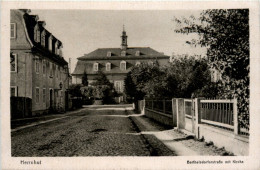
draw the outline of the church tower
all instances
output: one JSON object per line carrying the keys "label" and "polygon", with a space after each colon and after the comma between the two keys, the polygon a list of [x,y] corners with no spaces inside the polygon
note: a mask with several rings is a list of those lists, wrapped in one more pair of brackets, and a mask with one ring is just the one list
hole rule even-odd
{"label": "church tower", "polygon": [[124,24],[123,26],[123,30],[121,38],[122,39],[121,48],[121,49],[126,50],[127,48],[127,36],[124,28]]}

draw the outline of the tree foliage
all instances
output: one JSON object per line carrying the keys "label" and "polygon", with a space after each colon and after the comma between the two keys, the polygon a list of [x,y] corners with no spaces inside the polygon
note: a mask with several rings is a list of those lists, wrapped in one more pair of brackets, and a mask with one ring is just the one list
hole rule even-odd
{"label": "tree foliage", "polygon": [[157,65],[142,64],[134,67],[128,74],[125,80],[125,86],[126,94],[132,97],[139,99],[143,98],[145,96],[151,98],[170,98],[177,97],[188,98],[192,97],[192,94],[196,92],[196,90],[202,89],[209,82],[210,78],[209,68],[205,59],[196,59],[190,56],[190,57],[175,58],[169,66],[165,67],[160,67]]}
{"label": "tree foliage", "polygon": [[114,97],[118,96],[117,95],[116,90],[115,92],[114,86],[107,78],[105,74],[103,72],[99,71],[94,83],[92,83],[93,88],[93,95],[95,99],[102,99],[105,104],[115,103]]}
{"label": "tree foliage", "polygon": [[242,126],[249,128],[249,9],[215,9],[213,10],[206,10],[201,13],[199,18],[192,17],[180,19],[175,18],[175,22],[179,25],[179,29],[174,30],[178,33],[190,34],[191,33],[196,33],[201,36],[199,40],[192,40],[187,43],[194,45],[199,45],[207,47],[207,54],[209,61],[211,67],[217,69],[222,75],[221,84],[223,97],[234,97],[238,98],[239,119]]}
{"label": "tree foliage", "polygon": [[82,97],[81,89],[82,85],[80,84],[73,84],[71,86],[70,84],[69,90],[70,88],[69,94],[70,92],[71,97]]}

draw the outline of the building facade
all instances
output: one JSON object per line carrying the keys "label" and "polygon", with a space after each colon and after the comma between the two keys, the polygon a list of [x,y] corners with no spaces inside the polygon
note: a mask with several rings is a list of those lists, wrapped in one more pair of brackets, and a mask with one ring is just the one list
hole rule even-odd
{"label": "building facade", "polygon": [[10,81],[10,93],[12,97],[22,97],[31,99],[31,114],[32,116],[55,110],[64,110],[66,109],[69,84],[69,79],[68,64],[64,59],[62,55],[62,42],[49,32],[45,27],[46,23],[43,21],[39,21],[39,17],[36,15],[30,15],[30,10],[21,9],[19,10],[11,10],[10,37],[10,70],[11,74]]}
{"label": "building facade", "polygon": [[107,77],[111,83],[113,83],[116,91],[123,95],[116,100],[120,102],[124,100],[124,80],[127,74],[131,70],[133,66],[143,63],[148,63],[152,64],[156,62],[160,65],[164,65],[168,64],[169,60],[169,56],[167,56],[162,53],[158,52],[153,49],[149,47],[128,47],[127,42],[127,36],[125,30],[123,30],[121,38],[121,48],[99,48],[92,52],[81,57],[77,58],[78,59],[76,67],[72,75],[72,84],[82,84],[82,77],[85,71],[86,75],[87,73],[89,84],[95,81],[96,76],[98,71],[102,71]]}

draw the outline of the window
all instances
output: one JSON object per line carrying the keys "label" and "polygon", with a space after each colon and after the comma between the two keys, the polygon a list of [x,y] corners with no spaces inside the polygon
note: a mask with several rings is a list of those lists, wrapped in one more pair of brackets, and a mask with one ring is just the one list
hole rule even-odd
{"label": "window", "polygon": [[43,70],[42,68],[43,72],[44,77],[46,74],[46,63],[43,59]]}
{"label": "window", "polygon": [[35,69],[36,73],[39,73],[39,59],[36,59],[35,62]]}
{"label": "window", "polygon": [[16,38],[16,24],[15,23],[11,23],[10,26],[10,38]]}
{"label": "window", "polygon": [[111,57],[111,52],[109,50],[107,53],[107,57]]}
{"label": "window", "polygon": [[17,86],[11,86],[10,89],[10,95],[13,96],[17,96]]}
{"label": "window", "polygon": [[121,51],[121,56],[126,56],[126,51]]}
{"label": "window", "polygon": [[115,81],[115,90],[118,92],[122,91],[121,90],[121,82],[119,81]]}
{"label": "window", "polygon": [[140,60],[139,62],[138,60],[135,65],[138,66],[141,64]]}
{"label": "window", "polygon": [[59,70],[57,65],[56,70],[56,78],[58,79],[59,74]]}
{"label": "window", "polygon": [[40,42],[40,31],[38,27],[38,25],[36,25],[34,29],[34,41],[36,42]]}
{"label": "window", "polygon": [[121,81],[115,81],[115,90],[118,92],[123,92],[123,82]]}
{"label": "window", "polygon": [[94,63],[93,68],[94,71],[98,71],[98,63]]}
{"label": "window", "polygon": [[53,50],[55,50],[55,54],[58,55],[58,41],[56,41],[55,45],[55,49]]}
{"label": "window", "polygon": [[47,89],[43,88],[43,103],[46,103],[46,90]]}
{"label": "window", "polygon": [[120,64],[120,69],[122,70],[126,70],[126,62],[125,61],[121,61]]}
{"label": "window", "polygon": [[50,63],[50,76],[52,79],[53,75],[52,63]]}
{"label": "window", "polygon": [[111,69],[111,63],[106,63],[106,71],[110,71]]}
{"label": "window", "polygon": [[50,36],[48,42],[48,48],[51,52],[52,50],[52,36]]}
{"label": "window", "polygon": [[135,56],[140,56],[140,51],[136,51]]}
{"label": "window", "polygon": [[40,98],[40,94],[39,89],[40,88],[36,87],[36,103],[39,103]]}
{"label": "window", "polygon": [[11,72],[17,72],[17,54],[11,53],[10,56],[10,68]]}
{"label": "window", "polygon": [[41,37],[41,45],[45,47],[45,35],[46,35],[45,31],[43,31]]}

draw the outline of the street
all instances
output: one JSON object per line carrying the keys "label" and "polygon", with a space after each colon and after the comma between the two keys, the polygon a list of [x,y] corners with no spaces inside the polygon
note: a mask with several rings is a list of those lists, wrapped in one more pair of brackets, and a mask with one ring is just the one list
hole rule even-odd
{"label": "street", "polygon": [[128,115],[134,114],[134,112],[129,109],[129,105],[123,106],[105,106],[84,108],[80,111],[73,114],[65,114],[64,118],[53,121],[40,124],[12,132],[11,136],[12,156],[32,156],[36,157],[43,156],[151,156],[151,150],[148,145],[149,145],[139,133],[137,128]]}

